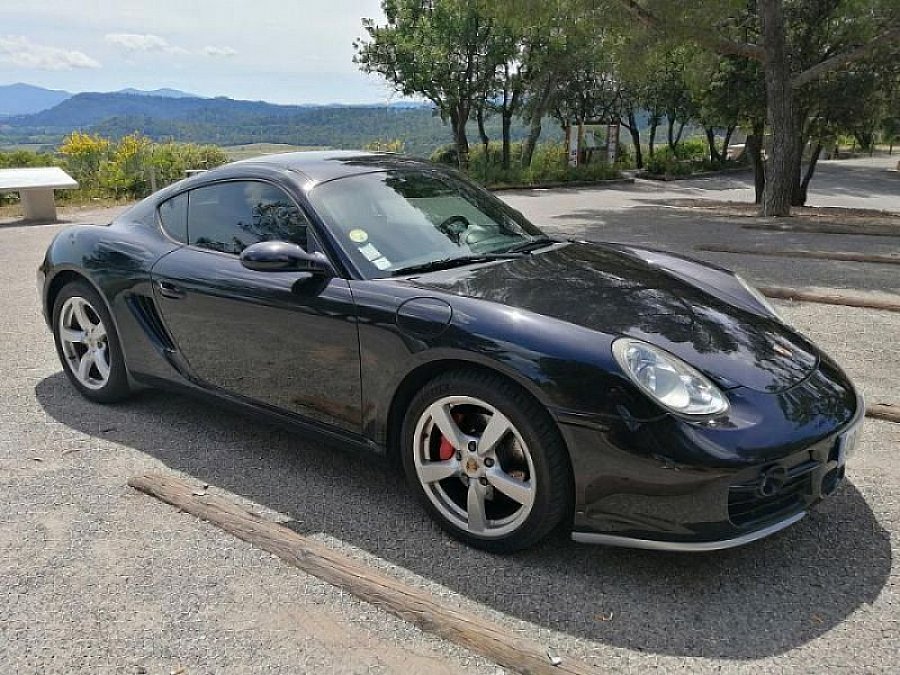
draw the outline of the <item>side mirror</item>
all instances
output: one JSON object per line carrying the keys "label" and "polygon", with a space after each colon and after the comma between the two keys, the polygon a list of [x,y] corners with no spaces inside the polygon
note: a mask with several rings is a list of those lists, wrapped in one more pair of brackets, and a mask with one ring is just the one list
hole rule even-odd
{"label": "side mirror", "polygon": [[303,272],[318,276],[334,276],[334,270],[328,260],[320,254],[311,254],[305,251],[299,245],[280,241],[265,241],[250,245],[241,253],[240,258],[242,265],[248,269],[261,272]]}

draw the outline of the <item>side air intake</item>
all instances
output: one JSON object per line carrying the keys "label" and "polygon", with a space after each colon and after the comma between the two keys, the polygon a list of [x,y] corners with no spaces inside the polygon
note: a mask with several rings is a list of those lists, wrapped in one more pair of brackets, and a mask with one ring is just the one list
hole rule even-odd
{"label": "side air intake", "polygon": [[132,295],[127,301],[136,318],[152,341],[160,348],[165,350],[174,351],[176,347],[164,326],[152,298],[141,295]]}

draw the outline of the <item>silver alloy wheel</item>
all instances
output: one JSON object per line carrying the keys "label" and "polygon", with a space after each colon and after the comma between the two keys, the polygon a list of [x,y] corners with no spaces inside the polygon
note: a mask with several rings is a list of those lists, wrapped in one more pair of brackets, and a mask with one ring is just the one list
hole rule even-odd
{"label": "silver alloy wheel", "polygon": [[[440,399],[429,406],[418,420],[414,437],[414,463],[417,475],[429,499],[442,516],[459,528],[479,537],[494,538],[506,535],[520,527],[528,517],[534,504],[536,487],[535,470],[529,449],[511,421],[493,406],[477,398],[465,396],[448,396]],[[435,444],[445,438],[453,448],[453,456],[448,459],[434,459]],[[469,427],[464,431],[457,420],[466,416],[479,422],[480,430]]]}
{"label": "silver alloy wheel", "polygon": [[81,297],[71,297],[65,301],[60,311],[57,329],[60,342],[67,366],[81,385],[92,390],[98,390],[105,386],[109,379],[111,366],[107,333],[99,314],[87,300]]}

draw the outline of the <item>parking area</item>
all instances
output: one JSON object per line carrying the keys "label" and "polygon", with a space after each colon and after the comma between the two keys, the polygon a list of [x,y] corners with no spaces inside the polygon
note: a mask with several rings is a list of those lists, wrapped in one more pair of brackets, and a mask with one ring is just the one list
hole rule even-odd
{"label": "parking area", "polygon": [[[152,390],[123,405],[105,408],[79,398],[63,376],[36,301],[34,270],[58,226],[0,227],[0,374],[0,655],[0,673],[215,673],[360,672],[497,673],[497,666],[415,628],[211,527],[127,488],[127,477],[148,470],[168,471],[231,498],[459,606],[501,622],[517,635],[594,664],[601,672],[890,672],[900,660],[900,425],[868,419],[844,487],[794,528],[742,549],[697,556],[576,545],[561,536],[521,555],[498,557],[464,547],[441,533],[414,502],[399,475],[371,460],[199,401]],[[652,243],[696,254],[696,243],[735,242],[743,237],[800,248],[893,252],[900,250],[900,238],[747,233],[742,220],[666,209],[660,188],[638,183],[617,198],[603,189],[511,194],[504,197],[553,233]],[[871,402],[900,402],[900,313],[778,301],[786,317],[841,362]],[[803,262],[711,253],[702,256],[738,269],[758,283],[896,293],[900,290],[897,266],[815,261]],[[76,215],[80,219],[109,219],[103,212]],[[647,201],[613,205],[612,199]]]}

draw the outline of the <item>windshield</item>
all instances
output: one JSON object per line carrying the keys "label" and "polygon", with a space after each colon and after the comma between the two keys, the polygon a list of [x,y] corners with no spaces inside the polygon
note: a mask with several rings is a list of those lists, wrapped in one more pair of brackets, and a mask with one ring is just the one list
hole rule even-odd
{"label": "windshield", "polygon": [[526,243],[546,237],[520,214],[490,194],[461,180],[434,172],[410,170],[394,170],[353,176],[326,182],[310,191],[309,199],[347,254],[366,278],[386,277],[397,271],[435,261],[498,254],[514,250]]}

